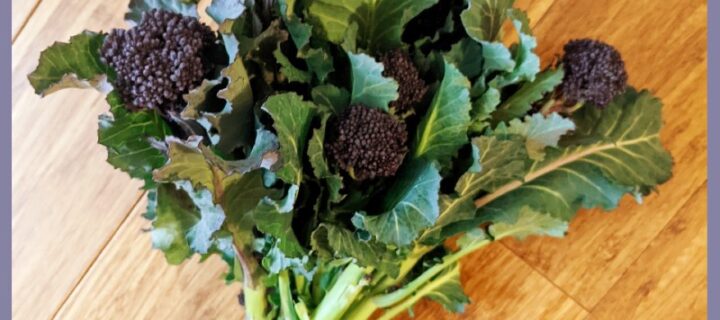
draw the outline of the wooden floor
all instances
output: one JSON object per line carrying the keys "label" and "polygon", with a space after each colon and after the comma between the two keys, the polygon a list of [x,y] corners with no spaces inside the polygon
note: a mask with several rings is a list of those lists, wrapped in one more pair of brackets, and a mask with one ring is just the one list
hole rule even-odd
{"label": "wooden floor", "polygon": [[[598,211],[581,212],[565,239],[530,239],[524,242],[508,241],[491,246],[463,260],[463,279],[472,301],[465,314],[452,317],[430,302],[421,302],[415,309],[416,319],[705,319],[706,299],[707,128],[706,119],[706,2],[701,0],[518,0],[516,4],[529,10],[539,44],[539,52],[546,63],[558,54],[566,40],[581,37],[600,38],[617,46],[623,54],[633,86],[650,88],[665,101],[662,140],[675,158],[674,177],[640,206],[627,198],[616,212],[609,214]],[[220,278],[225,266],[217,258],[202,263],[192,260],[179,267],[169,267],[158,252],[151,250],[149,235],[144,231],[150,224],[140,217],[145,205],[139,185],[105,163],[106,151],[96,144],[97,115],[108,108],[100,94],[90,91],[71,90],[42,99],[35,96],[24,76],[33,70],[41,50],[56,40],[65,40],[84,29],[106,30],[123,25],[122,18],[127,0],[100,1],[82,0],[13,0],[13,83],[12,90],[13,150],[13,319],[239,319],[243,311],[237,302],[238,285],[227,287]]]}

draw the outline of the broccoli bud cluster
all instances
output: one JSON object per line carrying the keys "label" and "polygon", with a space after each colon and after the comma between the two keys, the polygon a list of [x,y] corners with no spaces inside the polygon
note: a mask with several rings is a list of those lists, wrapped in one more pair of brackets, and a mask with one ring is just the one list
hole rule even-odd
{"label": "broccoli bud cluster", "polygon": [[164,111],[181,109],[183,104],[182,96],[201,83],[203,78],[213,69],[205,55],[206,50],[216,42],[217,38],[211,29],[194,18],[170,12],[154,9],[143,14],[140,24],[128,30],[114,29],[107,37],[101,49],[102,59],[115,70],[117,75],[114,85],[122,96],[128,108],[135,109],[147,108],[152,109],[156,108]]}
{"label": "broccoli bud cluster", "polygon": [[381,177],[393,176],[400,166],[408,150],[406,143],[408,136],[405,124],[392,116],[380,110],[359,105],[355,105],[350,107],[336,119],[331,124],[330,130],[331,134],[326,143],[326,148],[328,155],[339,167],[348,172],[355,179],[359,181]]}
{"label": "broccoli bud cluster", "polygon": [[428,89],[424,80],[420,78],[420,74],[413,62],[407,53],[399,49],[384,54],[380,57],[380,61],[384,66],[383,76],[395,79],[399,85],[399,98],[391,103],[390,107],[394,109],[398,114],[403,114],[413,109],[417,104],[421,102]]}
{"label": "broccoli bud cluster", "polygon": [[560,62],[565,72],[565,76],[560,88],[563,97],[568,104],[573,104],[581,102],[590,102],[599,107],[605,107],[612,101],[615,96],[623,92],[627,84],[628,77],[625,69],[625,65],[619,52],[611,46],[599,41],[587,39],[569,41],[564,47],[564,55]]}

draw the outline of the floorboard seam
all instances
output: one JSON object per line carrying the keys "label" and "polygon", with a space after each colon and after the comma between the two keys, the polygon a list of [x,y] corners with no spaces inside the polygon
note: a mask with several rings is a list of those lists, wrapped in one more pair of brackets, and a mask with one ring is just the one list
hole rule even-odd
{"label": "floorboard seam", "polygon": [[16,34],[13,35],[11,44],[14,44],[16,40],[22,32],[28,23],[29,21],[34,15],[42,0],[37,0],[30,12],[27,16],[23,21],[16,33]]}
{"label": "floorboard seam", "polygon": [[89,265],[85,268],[78,279],[60,302],[53,312],[50,319],[57,319],[58,315],[68,301],[72,296],[83,281],[89,272],[95,265],[99,258],[106,249],[109,244],[115,239],[119,231],[129,220],[132,216],[132,214],[145,196],[147,192],[142,192],[138,198],[134,202],[125,215],[125,216],[103,244],[91,261]]}
{"label": "floorboard seam", "polygon": [[566,296],[569,298],[589,314],[590,314],[590,309],[585,306],[577,300],[574,296],[570,294],[561,287],[554,282],[544,273],[529,263],[525,260],[513,250],[502,242],[499,243],[508,250],[526,265],[543,278],[548,281],[551,285],[559,290]]}

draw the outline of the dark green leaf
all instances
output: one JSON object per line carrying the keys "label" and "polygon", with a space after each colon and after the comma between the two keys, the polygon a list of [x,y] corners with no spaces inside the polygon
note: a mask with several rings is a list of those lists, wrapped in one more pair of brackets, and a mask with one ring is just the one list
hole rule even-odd
{"label": "dark green leaf", "polygon": [[398,246],[407,246],[415,240],[421,231],[435,223],[439,213],[438,198],[441,177],[436,166],[429,162],[419,161],[406,167],[384,196],[385,206],[388,210],[379,215],[371,216],[364,214],[356,214],[353,218],[353,223],[358,227],[366,230],[381,242]]}
{"label": "dark green leaf", "polygon": [[455,66],[445,61],[443,78],[432,102],[417,131],[415,155],[419,157],[424,157],[431,160],[445,161],[454,155],[461,146],[467,143],[467,133],[470,122],[470,117],[469,113],[471,108],[469,93],[470,83]]}
{"label": "dark green leaf", "polygon": [[311,75],[308,71],[302,70],[293,65],[289,59],[284,55],[279,47],[274,51],[274,55],[277,60],[277,62],[281,67],[280,69],[282,73],[288,80],[290,82],[309,83],[311,79]]}
{"label": "dark green leaf", "polygon": [[498,41],[501,37],[502,26],[506,19],[509,11],[513,6],[515,0],[468,0],[468,6],[461,14],[462,23],[466,30],[469,36],[478,41]]}
{"label": "dark green leaf", "polygon": [[144,180],[146,188],[151,188],[153,184],[152,174],[153,170],[162,167],[168,158],[159,150],[152,146],[150,139],[162,140],[167,136],[171,134],[170,129],[163,119],[155,111],[146,111],[130,112],[126,110],[118,94],[113,92],[107,96],[107,100],[110,105],[111,114],[104,114],[99,117],[98,142],[106,147],[108,152],[107,161],[115,167],[127,173],[134,178]]}
{"label": "dark green leaf", "polygon": [[340,115],[350,103],[350,93],[343,88],[339,88],[328,84],[329,85],[324,85],[313,88],[311,93],[313,101],[318,105],[327,107],[335,113]]}
{"label": "dark green leaf", "polygon": [[483,49],[480,44],[468,38],[465,38],[452,46],[450,51],[445,56],[447,60],[455,65],[467,78],[471,79],[476,77],[481,74],[483,65]]}
{"label": "dark green leaf", "polygon": [[220,139],[217,145],[218,149],[228,154],[232,153],[236,148],[248,145],[253,141],[251,139],[254,128],[252,112],[254,101],[250,80],[244,65],[243,59],[238,57],[226,68],[222,72],[222,76],[226,78],[229,82],[227,87],[219,92],[217,96],[227,101],[225,109],[218,114],[209,117],[209,119],[215,126],[219,133]]}
{"label": "dark green leaf", "polygon": [[318,30],[326,39],[336,44],[340,44],[344,41],[348,29],[355,23],[358,27],[358,39],[363,47],[373,52],[382,52],[400,47],[402,43],[401,37],[405,24],[424,10],[435,4],[439,0],[314,0],[309,4],[308,12],[313,19]]}
{"label": "dark green leaf", "polygon": [[470,219],[475,216],[476,209],[472,201],[482,192],[494,192],[500,187],[521,179],[526,172],[527,153],[524,147],[524,142],[518,138],[501,140],[496,137],[483,137],[473,139],[473,147],[477,152],[478,157],[475,161],[480,166],[474,166],[459,179],[455,187],[455,195],[443,195],[440,200],[440,214],[434,226],[426,231],[421,240],[422,243],[435,244],[440,243],[445,238],[440,233],[442,229],[458,221]]}
{"label": "dark green leaf", "polygon": [[86,31],[70,38],[68,43],[56,42],[41,53],[38,66],[32,73],[28,75],[28,79],[38,95],[45,96],[64,88],[94,88],[104,93],[109,92],[112,88],[107,79],[115,76],[111,68],[102,62],[100,56],[100,50],[106,35]]}
{"label": "dark green leaf", "polygon": [[317,111],[317,107],[314,103],[307,101],[303,101],[303,98],[294,93],[286,93],[272,96],[264,103],[263,108],[274,120],[274,128],[276,129],[280,146],[280,154],[283,165],[277,172],[278,177],[289,184],[300,184],[303,176],[302,167],[302,156],[305,152],[305,148],[312,121]]}
{"label": "dark green leaf", "polygon": [[322,224],[312,233],[312,239],[313,249],[317,251],[319,255],[326,259],[333,259],[352,258],[356,260],[359,265],[366,267],[374,267],[393,278],[398,276],[401,259],[394,251],[388,249],[385,245],[372,240],[364,240],[360,239],[351,231],[337,226],[326,224]]}
{"label": "dark green leaf", "polygon": [[178,189],[172,184],[163,184],[158,187],[157,196],[156,218],[153,222],[153,228],[151,234],[153,247],[163,252],[169,264],[180,264],[186,259],[192,256],[193,252],[186,237],[186,233],[196,222],[198,218],[198,214],[192,201],[184,191]]}
{"label": "dark green leaf", "polygon": [[270,235],[277,239],[277,246],[284,255],[291,258],[296,258],[304,255],[305,250],[299,242],[292,228],[292,222],[295,202],[296,202],[299,189],[296,185],[290,187],[285,198],[276,201],[269,197],[263,198],[254,210],[253,217],[258,229],[262,232]]}
{"label": "dark green leaf", "polygon": [[527,82],[515,93],[501,104],[493,114],[493,118],[498,121],[508,121],[512,119],[524,116],[531,108],[532,104],[542,99],[546,93],[551,92],[561,83],[564,75],[562,68],[546,70],[539,74],[533,82]]}

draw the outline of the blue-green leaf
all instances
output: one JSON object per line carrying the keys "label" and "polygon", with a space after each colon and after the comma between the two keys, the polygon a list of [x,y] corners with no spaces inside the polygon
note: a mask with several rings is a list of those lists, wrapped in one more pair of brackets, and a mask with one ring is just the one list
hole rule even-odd
{"label": "blue-green leaf", "polygon": [[351,65],[352,81],[351,104],[361,104],[368,107],[380,109],[384,111],[388,111],[388,104],[398,98],[398,84],[393,78],[387,78],[383,76],[384,66],[366,54],[358,54],[348,53]]}
{"label": "blue-green leaf", "polygon": [[158,9],[178,13],[185,16],[198,17],[197,4],[192,2],[177,0],[131,0],[129,4],[129,10],[125,15],[125,20],[131,23],[139,24],[142,19],[142,14],[153,9]]}
{"label": "blue-green leaf", "polygon": [[381,242],[398,246],[406,246],[412,243],[424,229],[433,225],[437,219],[439,211],[438,198],[441,177],[436,166],[430,162],[418,161],[407,166],[386,194],[384,198],[386,211],[379,215],[356,214],[353,218],[353,223],[360,228],[366,230]]}
{"label": "blue-green leaf", "polygon": [[416,157],[422,157],[432,160],[446,161],[455,154],[460,147],[467,143],[467,133],[470,122],[470,111],[471,107],[469,94],[470,82],[455,66],[445,61],[444,66],[444,76],[427,112],[419,126],[416,137],[416,146],[415,153]]}

